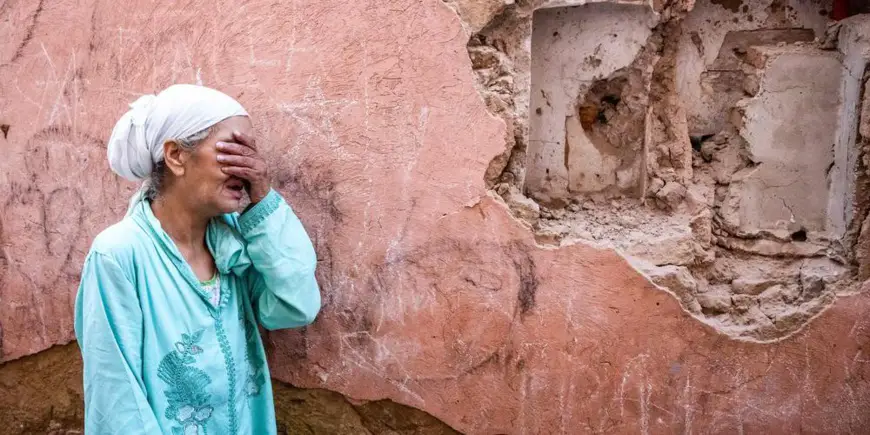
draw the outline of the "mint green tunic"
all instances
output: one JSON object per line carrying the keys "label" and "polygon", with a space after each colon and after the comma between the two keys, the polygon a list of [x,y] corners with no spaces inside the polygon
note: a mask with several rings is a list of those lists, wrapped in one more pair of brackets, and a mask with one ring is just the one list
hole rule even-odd
{"label": "mint green tunic", "polygon": [[147,200],[134,205],[127,217],[97,236],[86,258],[75,304],[75,331],[84,361],[85,433],[89,435],[108,434],[275,434],[276,430],[272,393],[265,352],[256,324],[270,330],[298,327],[311,323],[320,309],[321,299],[315,278],[316,256],[310,240],[300,222],[283,198],[273,190],[261,201],[241,215],[233,214],[212,219],[205,238],[216,263],[219,294],[216,305],[153,214]]}

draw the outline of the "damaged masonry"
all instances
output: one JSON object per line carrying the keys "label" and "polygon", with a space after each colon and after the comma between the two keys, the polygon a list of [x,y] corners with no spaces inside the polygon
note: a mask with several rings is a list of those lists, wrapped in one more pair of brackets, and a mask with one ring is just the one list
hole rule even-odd
{"label": "damaged masonry", "polygon": [[759,342],[778,340],[797,332],[838,296],[856,291],[859,281],[868,278],[867,169],[870,105],[864,98],[869,47],[860,38],[869,25],[859,17],[828,29],[825,5],[817,1],[698,1],[694,5],[676,4],[656,11],[643,2],[491,2],[473,9],[460,2],[453,3],[472,33],[468,48],[480,90],[490,110],[508,123],[508,150],[490,164],[486,182],[535,233],[539,244],[557,246],[580,243],[616,250],[655,283],[674,294],[688,313],[730,337]]}
{"label": "damaged masonry", "polygon": [[845,17],[832,0],[624,0],[597,1],[437,0],[278,2],[132,2],[123,11],[108,2],[6,2],[0,9],[6,43],[0,63],[0,202],[0,391],[0,425],[16,433],[75,433],[83,430],[83,367],[74,332],[73,302],[88,246],[100,231],[123,217],[136,186],[112,174],[106,164],[106,137],[133,97],[175,82],[198,82],[220,88],[249,108],[278,190],[292,205],[315,245],[323,309],[314,324],[300,330],[264,331],[279,433],[376,434],[870,433],[870,316],[870,281],[870,250],[867,65],[870,54],[870,16]]}

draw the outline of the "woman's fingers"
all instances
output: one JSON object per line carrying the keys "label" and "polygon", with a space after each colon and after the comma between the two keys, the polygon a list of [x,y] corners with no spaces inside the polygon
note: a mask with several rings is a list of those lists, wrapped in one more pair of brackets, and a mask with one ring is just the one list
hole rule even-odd
{"label": "woman's fingers", "polygon": [[257,150],[256,141],[254,137],[237,131],[233,133],[234,138],[242,144],[254,150]]}
{"label": "woman's fingers", "polygon": [[223,172],[229,175],[235,176],[249,181],[253,181],[257,179],[259,175],[255,170],[249,167],[235,166],[225,166],[221,168]]}
{"label": "woman's fingers", "polygon": [[224,173],[241,178],[249,182],[248,191],[252,203],[258,203],[270,192],[270,184],[268,174],[268,167],[262,157],[258,154],[255,139],[251,136],[238,132],[233,132],[233,140],[237,142],[218,142],[217,147],[219,152],[217,159]]}
{"label": "woman's fingers", "polygon": [[254,158],[242,155],[228,154],[218,154],[216,158],[218,162],[224,164],[228,166],[232,166],[247,167],[254,169],[259,168],[260,164],[260,161]]}
{"label": "woman's fingers", "polygon": [[243,144],[228,142],[217,142],[216,147],[219,151],[224,153],[233,154],[244,156],[252,156],[257,154],[255,149]]}

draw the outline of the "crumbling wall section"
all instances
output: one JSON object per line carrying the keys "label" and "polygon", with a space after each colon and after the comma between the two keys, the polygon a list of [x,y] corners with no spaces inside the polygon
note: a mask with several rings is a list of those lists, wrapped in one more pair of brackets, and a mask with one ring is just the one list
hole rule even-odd
{"label": "crumbling wall section", "polygon": [[861,79],[863,83],[862,90],[862,110],[860,114],[860,125],[857,139],[860,146],[860,157],[858,165],[858,170],[856,195],[857,199],[856,215],[851,232],[854,236],[855,259],[859,266],[859,279],[870,279],[870,222],[868,216],[870,208],[870,200],[866,199],[870,196],[870,71],[868,67]]}
{"label": "crumbling wall section", "polygon": [[862,280],[870,279],[870,243],[868,239],[870,204],[870,159],[870,93],[867,88],[870,84],[870,49],[865,42],[870,38],[870,27],[865,16],[858,16],[843,21],[831,27],[825,42],[827,48],[839,47],[844,56],[844,61],[847,71],[844,82],[844,89],[851,98],[844,102],[844,109],[852,109],[847,112],[853,128],[842,128],[841,133],[841,144],[855,144],[847,160],[847,165],[854,165],[855,171],[850,173],[845,190],[854,192],[853,207],[846,211],[847,224],[842,243],[849,259],[858,266],[857,277]]}
{"label": "crumbling wall section", "polygon": [[[860,183],[856,184],[857,146],[848,132],[856,129],[857,88],[849,84],[844,52],[822,47],[831,2],[803,0],[764,0],[724,3],[705,0],[692,4],[656,9],[638,3],[581,5],[523,2],[504,6],[485,30],[489,40],[476,33],[469,47],[473,60],[482,47],[498,47],[499,53],[511,53],[477,72],[483,98],[503,102],[494,113],[503,117],[513,131],[510,150],[492,162],[486,180],[519,218],[532,228],[539,243],[562,246],[580,242],[619,250],[656,282],[674,292],[688,312],[729,336],[758,341],[778,340],[797,331],[833,301],[837,293],[854,290],[857,262],[848,235]],[[511,82],[512,94],[484,79],[492,65],[510,65],[497,69],[502,82]],[[627,26],[618,34],[605,32],[607,19],[616,18]],[[618,40],[619,49],[607,45]]]}
{"label": "crumbling wall section", "polygon": [[649,87],[653,64],[657,59],[656,49],[647,43],[657,20],[652,10],[643,6],[601,3],[581,7],[541,9],[535,12],[533,17],[530,110],[528,114],[529,142],[523,189],[530,197],[544,204],[562,205],[571,193],[607,194],[614,193],[639,194],[642,169],[645,165],[643,146],[643,122],[648,106],[646,91]]}

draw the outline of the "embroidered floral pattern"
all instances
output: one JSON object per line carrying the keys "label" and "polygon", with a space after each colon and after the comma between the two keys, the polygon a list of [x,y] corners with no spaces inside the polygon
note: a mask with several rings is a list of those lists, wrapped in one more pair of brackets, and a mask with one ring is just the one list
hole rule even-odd
{"label": "embroidered floral pattern", "polygon": [[[223,323],[221,316],[216,316],[215,331],[222,354],[223,354],[228,376],[228,397],[235,397],[236,387],[236,368],[233,356]],[[238,424],[236,407],[234,401],[228,401],[228,416],[230,424],[230,434],[238,434]]]}
{"label": "embroidered floral pattern", "polygon": [[257,326],[246,318],[244,309],[239,309],[239,321],[244,325],[246,341],[246,360],[248,367],[248,375],[245,386],[245,391],[248,397],[258,396],[265,382],[265,375],[264,370],[265,362],[257,351],[256,338]]}
{"label": "embroidered floral pattern", "polygon": [[168,404],[164,414],[167,419],[176,421],[179,425],[172,428],[173,435],[198,435],[206,433],[205,424],[212,414],[214,408],[209,404],[210,394],[205,390],[212,381],[208,374],[192,365],[196,360],[195,356],[201,354],[203,350],[198,344],[202,337],[204,330],[200,330],[192,334],[182,334],[182,340],[175,343],[175,350],[166,355],[161,361],[158,367],[158,377],[168,385],[168,389],[164,390]]}

